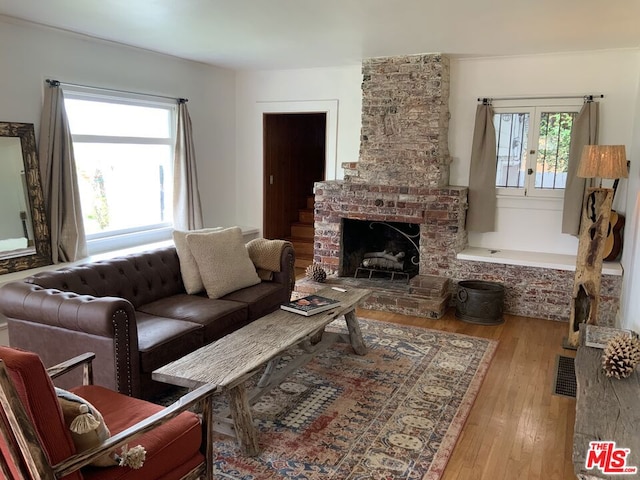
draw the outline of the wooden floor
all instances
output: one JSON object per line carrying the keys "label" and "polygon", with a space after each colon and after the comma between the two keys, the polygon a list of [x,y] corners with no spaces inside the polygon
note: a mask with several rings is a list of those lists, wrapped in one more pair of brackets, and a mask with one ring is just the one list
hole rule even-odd
{"label": "wooden floor", "polygon": [[553,395],[557,354],[575,357],[575,351],[562,349],[562,339],[567,336],[568,323],[506,315],[504,324],[496,326],[473,325],[456,319],[452,308],[440,321],[390,313],[358,309],[358,315],[366,318],[465,334],[498,340],[499,344],[489,370],[446,469],[442,480],[534,480],[575,479],[571,458],[576,399]]}

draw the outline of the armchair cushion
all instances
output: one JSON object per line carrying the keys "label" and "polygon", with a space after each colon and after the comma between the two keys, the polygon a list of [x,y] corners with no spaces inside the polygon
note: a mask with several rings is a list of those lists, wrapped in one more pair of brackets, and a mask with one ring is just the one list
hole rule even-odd
{"label": "armchair cushion", "polygon": [[[198,416],[190,412],[183,412],[168,422],[134,439],[132,443],[142,445],[146,451],[146,458],[142,468],[135,470],[128,468],[115,468],[101,469],[93,468],[83,469],[84,478],[94,480],[128,480],[152,478],[162,478],[170,472],[169,478],[179,478],[203,462],[204,458],[199,449],[201,444],[201,428]],[[87,400],[101,412],[113,436],[134,424],[162,410],[164,407],[142,400],[126,396],[99,386],[80,386],[70,390],[75,394]],[[180,465],[180,471],[175,471],[176,465]]]}
{"label": "armchair cushion", "polygon": [[250,258],[246,247],[244,243],[240,227],[233,227],[216,232],[206,233],[191,233],[186,236],[187,242],[197,264],[206,291],[209,298],[216,299],[236,290],[255,285],[261,282],[254,265]]}

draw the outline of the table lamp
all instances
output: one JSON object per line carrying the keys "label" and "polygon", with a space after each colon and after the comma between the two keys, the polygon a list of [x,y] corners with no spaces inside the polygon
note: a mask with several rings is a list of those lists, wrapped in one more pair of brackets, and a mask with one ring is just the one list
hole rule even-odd
{"label": "table lamp", "polygon": [[585,145],[582,152],[577,174],[578,177],[585,178],[600,178],[600,187],[602,187],[602,179],[616,179],[628,177],[626,154],[625,145]]}

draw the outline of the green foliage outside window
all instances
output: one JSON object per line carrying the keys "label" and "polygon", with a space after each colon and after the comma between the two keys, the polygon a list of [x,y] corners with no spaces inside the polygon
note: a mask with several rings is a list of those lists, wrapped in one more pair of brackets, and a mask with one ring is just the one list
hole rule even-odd
{"label": "green foliage outside window", "polygon": [[569,151],[571,138],[571,131],[574,119],[577,114],[569,112],[562,112],[560,113],[542,113],[541,116],[539,142],[537,162],[539,171],[554,173],[567,172],[568,170]]}

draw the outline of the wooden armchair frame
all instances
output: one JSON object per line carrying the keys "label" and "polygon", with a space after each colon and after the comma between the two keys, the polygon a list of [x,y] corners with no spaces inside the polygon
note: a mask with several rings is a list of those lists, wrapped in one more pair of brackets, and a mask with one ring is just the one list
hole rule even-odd
{"label": "wooden armchair frame", "polygon": [[[197,404],[202,415],[203,440],[201,448],[206,461],[181,478],[182,480],[213,479],[212,408],[212,396],[219,388],[215,385],[205,385],[183,396],[170,406],[111,437],[97,447],[72,456],[56,465],[50,465],[31,420],[20,400],[2,359],[0,361],[0,404],[8,427],[0,420],[0,432],[8,448],[8,452],[20,475],[17,480],[54,480],[65,476],[87,465],[96,458],[126,444],[136,437],[163,424]],[[46,369],[51,378],[55,378],[79,366],[83,366],[83,385],[91,385],[93,380],[92,361],[96,355],[92,353],[87,353]],[[6,478],[11,478],[12,474],[4,462],[0,462],[1,471]]]}

